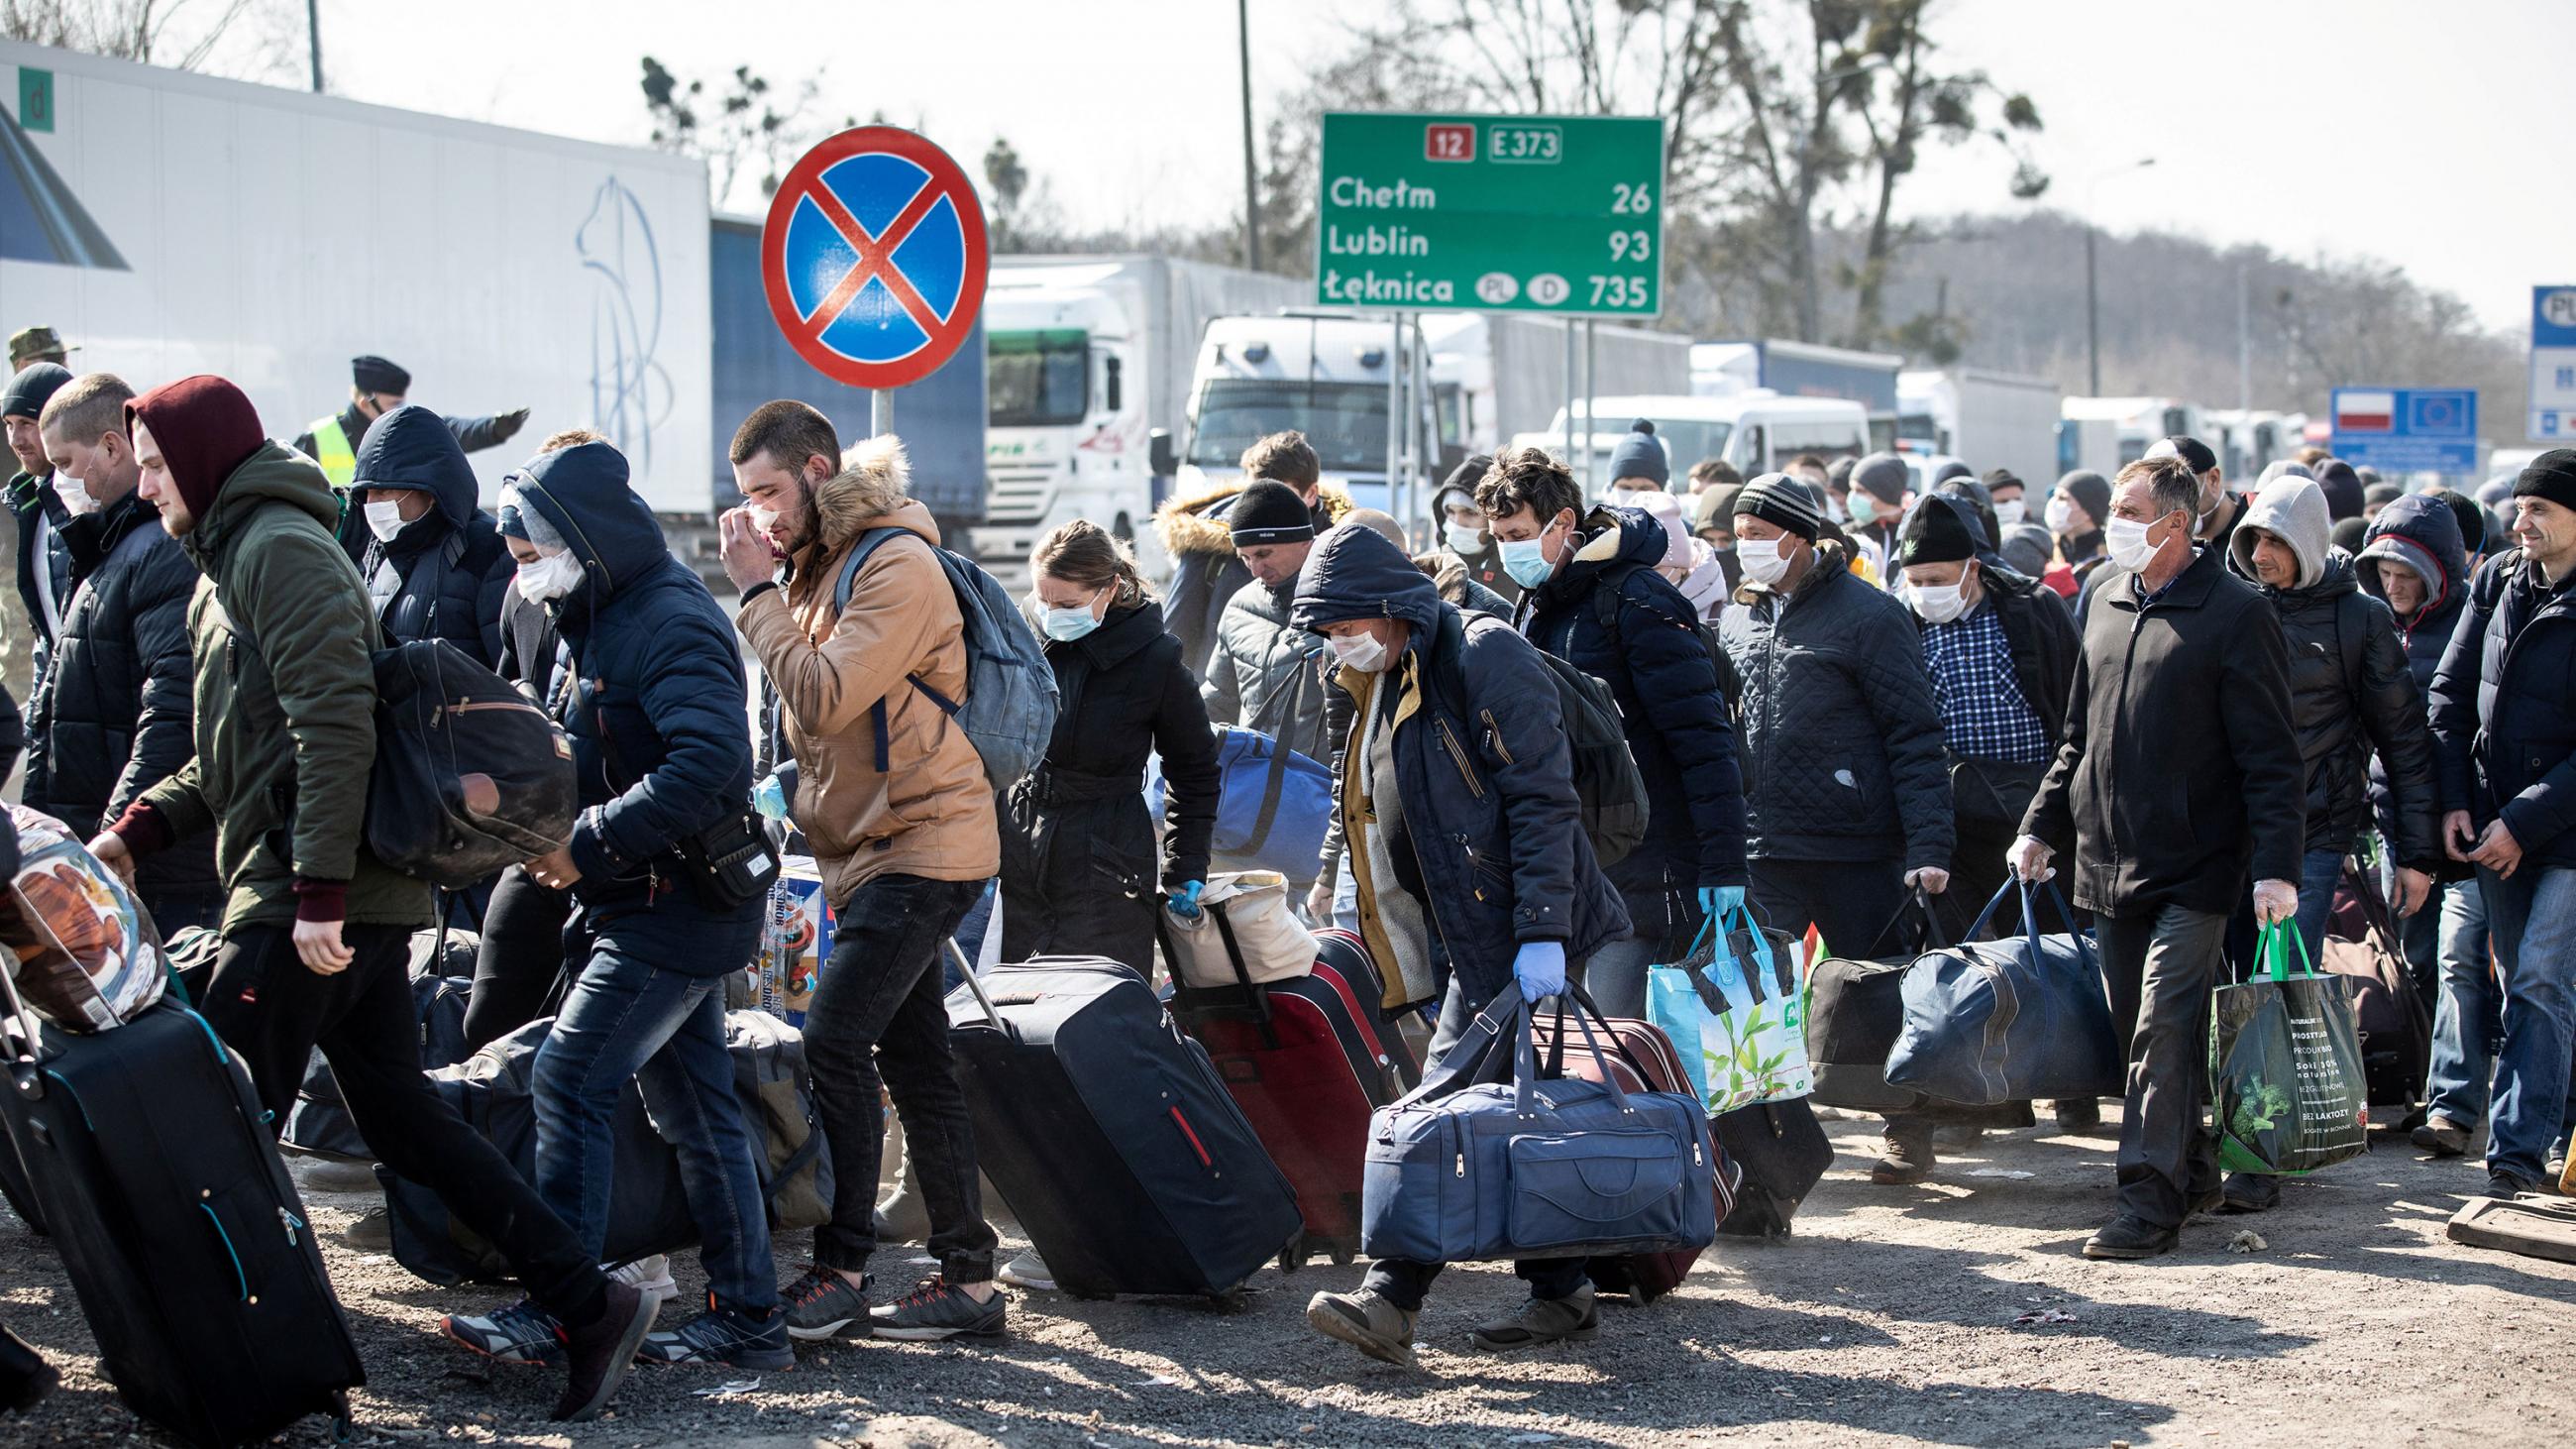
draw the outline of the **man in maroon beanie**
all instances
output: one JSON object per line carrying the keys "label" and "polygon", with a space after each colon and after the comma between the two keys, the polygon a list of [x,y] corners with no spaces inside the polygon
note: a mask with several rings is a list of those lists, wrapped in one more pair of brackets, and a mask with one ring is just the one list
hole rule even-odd
{"label": "man in maroon beanie", "polygon": [[103,861],[129,875],[135,860],[211,827],[227,898],[220,951],[202,1010],[224,1042],[245,1057],[264,1106],[282,1123],[318,1043],[372,1146],[397,1174],[434,1189],[458,1219],[502,1248],[531,1292],[561,1323],[571,1379],[555,1417],[588,1420],[605,1407],[653,1320],[656,1301],[608,1278],[508,1162],[431,1089],[419,1066],[417,1021],[407,972],[412,931],[433,922],[430,887],[383,866],[366,848],[361,827],[374,751],[373,618],[366,589],[333,533],[340,507],[318,465],[266,438],[250,401],[224,378],[196,375],[129,401],[125,412],[141,473],[138,491],[212,585],[192,601],[189,631],[195,675],[194,758],[127,808],[89,847]]}

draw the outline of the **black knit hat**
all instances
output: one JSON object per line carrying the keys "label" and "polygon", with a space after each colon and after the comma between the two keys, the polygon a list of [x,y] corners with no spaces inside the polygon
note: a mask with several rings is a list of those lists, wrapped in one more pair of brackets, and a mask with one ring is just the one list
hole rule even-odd
{"label": "black knit hat", "polygon": [[1630,431],[1622,435],[1612,449],[1607,470],[1612,481],[1632,477],[1647,478],[1661,488],[1669,483],[1669,462],[1662,443],[1654,436],[1655,428],[1651,420],[1640,418],[1631,423]]}
{"label": "black knit hat", "polygon": [[2170,435],[2148,449],[2146,456],[2177,456],[2183,459],[2190,471],[2197,475],[2219,467],[2219,461],[2213,451],[2203,442],[2187,435]]}
{"label": "black knit hat", "polygon": [[362,392],[407,395],[412,377],[406,370],[384,358],[372,355],[361,355],[352,359],[353,385]]}
{"label": "black knit hat", "polygon": [[1233,544],[1239,548],[1312,540],[1315,534],[1312,516],[1307,504],[1294,488],[1274,480],[1263,479],[1253,482],[1237,498],[1226,514]]}
{"label": "black knit hat", "polygon": [[2560,448],[2544,451],[2526,465],[2513,485],[2512,497],[2539,497],[2564,507],[2576,509],[2576,450]]}
{"label": "black knit hat", "polygon": [[1733,515],[1758,517],[1810,542],[1816,541],[1824,523],[1821,501],[1808,483],[1776,471],[1756,478],[1745,484],[1735,500]]}
{"label": "black knit hat", "polygon": [[2090,529],[2101,530],[2109,518],[2110,485],[2102,475],[2092,470],[2075,470],[2062,475],[2056,488],[2087,515]]}
{"label": "black knit hat", "polygon": [[1895,561],[1899,568],[1916,564],[1951,562],[1973,558],[1978,551],[1978,528],[1964,516],[1971,506],[1966,499],[1947,494],[1936,494],[1921,501],[1905,520],[1899,532]]}
{"label": "black knit hat", "polygon": [[1993,491],[2007,486],[2026,489],[2027,484],[2008,468],[1999,467],[1989,470],[1984,476],[1983,481],[1991,497]]}
{"label": "black knit hat", "polygon": [[2487,511],[2476,499],[2460,492],[2445,489],[2436,493],[2453,513],[2461,532],[2465,552],[2473,556],[2483,551],[2487,532]]}
{"label": "black knit hat", "polygon": [[0,389],[0,416],[36,419],[55,392],[73,380],[73,374],[59,363],[41,362],[31,364],[8,378],[4,389]]}

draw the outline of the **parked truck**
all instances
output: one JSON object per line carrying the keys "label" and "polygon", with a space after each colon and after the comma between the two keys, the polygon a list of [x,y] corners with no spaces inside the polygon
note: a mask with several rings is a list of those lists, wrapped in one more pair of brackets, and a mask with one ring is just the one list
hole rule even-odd
{"label": "parked truck", "polygon": [[1909,452],[1958,457],[1980,473],[2002,467],[2029,482],[2045,484],[2056,476],[2059,393],[2054,383],[2038,378],[1957,366],[1939,371],[1908,371],[1899,374],[1898,444]]}
{"label": "parked truck", "polygon": [[[1201,339],[1186,412],[1185,440],[1178,459],[1176,493],[1184,499],[1241,479],[1240,454],[1265,434],[1292,429],[1303,432],[1318,452],[1325,481],[1348,492],[1359,506],[1390,511],[1416,529],[1426,526],[1430,489],[1417,486],[1391,496],[1390,449],[1401,450],[1395,479],[1411,483],[1436,482],[1444,462],[1454,461],[1458,447],[1443,450],[1430,392],[1430,356],[1419,326],[1341,313],[1285,312],[1267,315],[1214,318]],[[1390,429],[1391,415],[1407,418],[1405,429]],[[1404,399],[1400,413],[1394,411],[1399,385]]]}
{"label": "parked truck", "polygon": [[1292,304],[1310,284],[1294,279],[1163,256],[1005,256],[992,267],[983,313],[988,353],[985,523],[973,534],[978,555],[1007,577],[1047,532],[1071,518],[1087,518],[1136,544],[1151,569],[1160,572],[1159,547],[1146,525],[1169,480],[1153,468],[1153,435],[1182,433],[1201,334],[1212,316]]}
{"label": "parked truck", "polygon": [[1764,388],[1786,397],[1837,398],[1861,403],[1868,421],[1871,448],[1892,451],[1896,446],[1900,356],[1777,339],[1705,342],[1692,347],[1692,392],[1710,396],[1728,396]]}
{"label": "parked truck", "polygon": [[1441,440],[1463,453],[1491,453],[1514,436],[1539,429],[1566,404],[1569,394],[1567,367],[1569,334],[1573,349],[1574,381],[1594,394],[1667,395],[1689,391],[1691,341],[1684,335],[1596,322],[1589,333],[1566,319],[1510,313],[1423,313],[1420,326],[1431,355],[1431,384]]}
{"label": "parked truck", "polygon": [[2155,397],[2068,397],[2061,400],[2060,457],[2067,469],[2085,468],[2110,477],[2129,462],[2138,460],[2159,438],[2186,434],[2209,442],[2201,407],[2178,399]]}
{"label": "parked truck", "polygon": [[486,496],[547,432],[582,425],[603,433],[630,458],[636,489],[660,511],[703,515],[710,507],[710,230],[704,163],[658,151],[600,145],[12,42],[0,42],[0,331],[49,324],[75,345],[78,369],[114,371],[141,389],[197,372],[221,373],[244,388],[271,437],[290,439],[348,403],[353,354],[384,354],[412,372],[411,400],[451,413],[480,414],[527,406],[531,416],[518,444],[471,455]]}

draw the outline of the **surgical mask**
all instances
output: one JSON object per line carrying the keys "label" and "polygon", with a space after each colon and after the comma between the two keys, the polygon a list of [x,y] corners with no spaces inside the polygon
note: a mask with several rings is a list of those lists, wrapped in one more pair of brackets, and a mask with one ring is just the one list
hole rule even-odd
{"label": "surgical mask", "polygon": [[1993,504],[1999,526],[2007,529],[2021,525],[2026,515],[2026,506],[2024,500],[2016,498],[2010,500],[1998,501]]}
{"label": "surgical mask", "polygon": [[1856,487],[1847,497],[1846,512],[1851,523],[1857,527],[1867,527],[1872,525],[1878,517],[1879,506],[1873,496]]}
{"label": "surgical mask", "polygon": [[1041,628],[1048,638],[1061,642],[1070,642],[1080,639],[1097,629],[1101,621],[1093,616],[1088,603],[1070,608],[1041,607]]}
{"label": "surgical mask", "polygon": [[2044,524],[2053,535],[2067,535],[2074,531],[2075,511],[2071,500],[2061,497],[2050,499],[2044,508]]}
{"label": "surgical mask", "polygon": [[1462,555],[1480,551],[1484,545],[1484,532],[1479,527],[1452,522],[1444,524],[1444,537],[1451,550]]}
{"label": "surgical mask", "polygon": [[534,564],[523,564],[516,573],[514,584],[522,598],[532,603],[542,603],[561,598],[573,591],[582,581],[583,571],[580,561],[567,550],[543,556]]}
{"label": "surgical mask", "polygon": [[2136,571],[2154,556],[2157,547],[2147,541],[2147,535],[2153,524],[2114,517],[2105,524],[2106,547],[2110,562],[2117,568]]}
{"label": "surgical mask", "polygon": [[1783,556],[1783,539],[1740,539],[1735,551],[1743,576],[1766,586],[1776,583],[1786,572],[1788,560]]}
{"label": "surgical mask", "polygon": [[67,510],[76,517],[96,512],[102,505],[89,494],[84,483],[65,472],[58,471],[53,480],[54,489]]}
{"label": "surgical mask", "polygon": [[1905,589],[1908,603],[1925,622],[1933,624],[1946,624],[1962,616],[1966,608],[1962,584],[1955,583],[1941,586],[1909,585]]}
{"label": "surgical mask", "polygon": [[1330,636],[1328,640],[1338,664],[1363,673],[1375,674],[1383,670],[1387,657],[1386,647],[1371,633]]}
{"label": "surgical mask", "polygon": [[1500,541],[1498,545],[1501,564],[1506,573],[1525,589],[1538,587],[1552,575],[1554,566],[1543,557],[1543,534],[1536,539]]}
{"label": "surgical mask", "polygon": [[407,526],[401,516],[399,503],[392,501],[370,501],[363,506],[369,528],[379,540],[390,542]]}
{"label": "surgical mask", "polygon": [[779,511],[767,507],[755,506],[750,509],[750,518],[756,528],[766,537],[775,537],[781,518]]}

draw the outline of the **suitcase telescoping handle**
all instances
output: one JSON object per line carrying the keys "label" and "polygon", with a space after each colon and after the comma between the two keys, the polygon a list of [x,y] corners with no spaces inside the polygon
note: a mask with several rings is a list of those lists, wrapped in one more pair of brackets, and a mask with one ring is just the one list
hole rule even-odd
{"label": "suitcase telescoping handle", "polygon": [[0,998],[5,998],[5,1018],[12,1031],[0,1031],[0,1043],[6,1043],[8,1069],[14,1090],[25,1100],[41,1100],[44,1094],[40,1067],[36,1054],[39,1037],[38,1021],[17,990],[14,969],[0,966]]}
{"label": "suitcase telescoping handle", "polygon": [[1002,1029],[1004,1024],[994,1003],[975,972],[973,964],[965,955],[952,935],[944,940],[945,948],[956,965],[990,1024],[997,1029]]}

